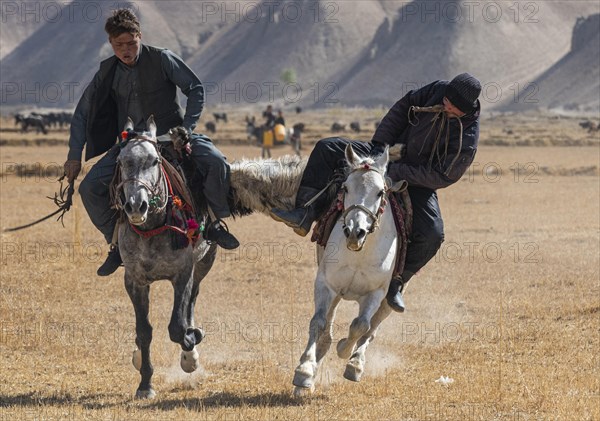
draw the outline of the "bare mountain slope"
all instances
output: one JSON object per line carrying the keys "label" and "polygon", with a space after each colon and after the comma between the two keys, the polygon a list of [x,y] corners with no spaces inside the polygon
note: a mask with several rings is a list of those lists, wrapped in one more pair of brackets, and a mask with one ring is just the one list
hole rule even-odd
{"label": "bare mountain slope", "polygon": [[359,54],[371,40],[377,28],[387,15],[381,3],[373,1],[349,1],[335,2],[311,0],[302,2],[285,0],[277,3],[270,13],[263,6],[263,14],[256,20],[244,19],[238,24],[200,50],[190,62],[205,81],[216,83],[221,95],[215,95],[217,101],[235,102],[237,92],[239,100],[251,102],[256,95],[256,101],[268,101],[270,96],[269,85],[274,86],[273,91],[277,98],[281,97],[284,84],[280,77],[283,69],[292,69],[296,75],[296,79],[301,89],[292,88],[285,98],[312,101],[322,95],[335,99],[334,87],[331,82],[337,83],[340,74],[354,65]]}
{"label": "bare mountain slope", "polygon": [[533,85],[521,95],[517,103],[510,103],[503,109],[515,111],[519,111],[536,108],[549,109],[561,109],[581,111],[593,111],[598,112],[600,108],[600,13],[584,18],[578,19],[573,31],[571,51],[534,81]]}
{"label": "bare mountain slope", "polygon": [[64,10],[57,2],[49,0],[41,0],[34,2],[25,2],[7,1],[0,4],[1,17],[0,34],[0,59],[4,58],[37,30],[41,27],[40,22],[54,20],[61,16]]}
{"label": "bare mountain slope", "polygon": [[[99,2],[102,7],[93,17],[82,13],[63,13],[60,19],[51,21],[41,19],[32,35],[24,40],[0,61],[0,71],[3,89],[9,87],[12,91],[3,93],[3,104],[20,106],[35,105],[45,107],[74,107],[82,92],[97,70],[101,60],[110,57],[113,53],[103,29],[105,18],[109,16],[115,3]],[[166,47],[181,55],[188,56],[198,48],[199,29],[201,20],[203,30],[216,30],[222,26],[219,16],[202,16],[202,3],[187,2],[151,2],[137,3],[140,7],[135,9],[141,21],[143,41],[148,44]],[[3,33],[10,30],[7,25],[2,25]]]}
{"label": "bare mountain slope", "polygon": [[524,88],[568,51],[571,37],[571,29],[577,17],[597,11],[600,6],[597,2],[550,2],[519,4],[519,10],[513,3],[503,2],[489,3],[497,6],[485,8],[485,3],[425,2],[413,2],[403,6],[395,20],[386,28],[384,23],[380,28],[378,35],[363,53],[359,63],[360,70],[346,75],[342,90],[344,103],[365,103],[365,87],[367,86],[371,105],[379,103],[388,105],[409,90],[437,79],[449,79],[461,72],[468,71],[479,77],[486,88],[483,96],[484,106],[491,107],[513,98],[514,94]]}
{"label": "bare mountain slope", "polygon": [[[569,51],[573,27],[578,17],[600,12],[599,1],[487,2],[354,0],[282,0],[201,2],[177,0],[135,2],[142,24],[144,42],[168,48],[183,56],[207,86],[209,104],[267,102],[284,99],[304,105],[390,105],[407,91],[436,79],[448,79],[461,72],[468,71],[479,77],[485,85],[484,102],[487,108],[521,100],[524,87],[542,76]],[[103,8],[95,20],[76,12],[73,16],[63,13],[62,21],[42,21],[13,38],[21,42],[0,60],[0,73],[3,89],[2,104],[12,106],[36,105],[74,107],[83,89],[97,69],[100,61],[112,54],[102,25],[115,3],[98,2]],[[569,72],[598,78],[598,67],[592,47],[582,46],[579,61],[572,63]],[[5,34],[19,31],[19,20],[10,18],[2,26],[2,47],[16,41],[4,41]],[[298,84],[283,92],[283,69],[293,70]],[[54,84],[63,87],[60,97],[45,95],[44,88]],[[538,92],[540,100],[553,93],[553,82]],[[7,86],[18,91],[8,95]],[[556,95],[555,100],[560,102],[565,95]],[[73,93],[66,86],[77,86]],[[26,94],[33,89],[38,94]]]}

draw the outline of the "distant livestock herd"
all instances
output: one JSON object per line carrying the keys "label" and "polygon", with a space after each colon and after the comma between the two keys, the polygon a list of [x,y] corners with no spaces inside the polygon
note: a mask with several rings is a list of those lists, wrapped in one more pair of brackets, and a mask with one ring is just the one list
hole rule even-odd
{"label": "distant livestock herd", "polygon": [[45,113],[33,112],[27,113],[19,113],[15,114],[15,125],[20,126],[22,132],[27,132],[30,128],[35,129],[37,133],[42,133],[46,134],[49,128],[57,128],[61,129],[69,127],[72,117],[72,113],[68,112],[47,112]]}
{"label": "distant livestock herd", "polygon": [[[40,112],[32,111],[27,113],[18,113],[14,115],[15,120],[15,125],[19,127],[21,132],[28,132],[30,129],[40,133],[46,134],[50,128],[63,129],[69,127],[73,114],[69,112]],[[286,130],[286,143],[290,143],[295,147],[297,154],[301,148],[301,135],[305,130],[305,123],[297,123]],[[333,133],[347,132],[347,126],[351,132],[358,133],[365,130],[361,125],[359,121],[353,121],[348,124],[338,121],[331,123],[330,130]],[[206,122],[204,126],[206,133],[215,134],[218,126],[221,122],[228,123],[228,115],[224,112],[212,112],[213,120]],[[249,139],[253,137],[260,143],[259,138],[259,132],[261,128],[256,122],[254,117],[246,117],[246,131]],[[589,128],[590,131],[597,129],[595,124],[587,121],[586,124],[580,124],[584,128]],[[297,115],[302,112],[302,107],[296,107],[295,111]],[[379,122],[375,122],[375,128],[377,128]]]}

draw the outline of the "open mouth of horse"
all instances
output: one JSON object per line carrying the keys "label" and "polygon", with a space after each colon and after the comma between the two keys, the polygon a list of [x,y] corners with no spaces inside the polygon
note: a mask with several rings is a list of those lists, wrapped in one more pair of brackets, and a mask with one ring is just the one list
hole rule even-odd
{"label": "open mouth of horse", "polygon": [[347,244],[347,248],[352,251],[358,252],[362,250],[362,245]]}
{"label": "open mouth of horse", "polygon": [[145,223],[147,219],[147,216],[145,215],[128,215],[128,219],[131,224],[134,225],[141,225]]}
{"label": "open mouth of horse", "polygon": [[346,242],[347,247],[350,251],[354,251],[356,252],[361,251],[364,245],[364,241],[361,239],[354,239],[348,238]]}

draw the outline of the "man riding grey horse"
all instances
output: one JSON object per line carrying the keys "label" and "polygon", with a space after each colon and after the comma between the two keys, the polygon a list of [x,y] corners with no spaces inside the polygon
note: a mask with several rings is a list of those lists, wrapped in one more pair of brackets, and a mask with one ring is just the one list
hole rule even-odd
{"label": "man riding grey horse", "polygon": [[403,285],[435,255],[444,239],[443,224],[436,190],[451,185],[459,180],[473,161],[478,146],[480,105],[478,98],[481,92],[480,82],[470,74],[464,73],[457,76],[451,81],[436,81],[417,90],[410,91],[391,108],[378,127],[370,143],[355,141],[334,137],[319,141],[310,156],[296,197],[296,210],[273,209],[270,216],[293,227],[296,233],[304,236],[310,231],[312,224],[323,212],[328,205],[325,194],[318,195],[344,163],[344,150],[349,141],[358,153],[375,155],[383,152],[385,145],[405,144],[406,154],[398,161],[390,164],[388,174],[393,181],[406,180],[413,209],[413,221],[404,270],[400,277],[392,279],[387,296],[388,303],[395,311],[402,312],[405,307],[402,295]]}
{"label": "man riding grey horse", "polygon": [[[138,18],[128,9],[118,9],[107,20],[104,26],[115,55],[101,62],[100,68],[80,99],[72,119],[68,155],[64,168],[69,182],[76,179],[81,169],[82,152],[86,145],[86,161],[107,152],[91,169],[80,185],[79,190],[84,205],[94,225],[100,230],[111,247],[108,257],[98,271],[98,275],[106,276],[114,272],[122,263],[118,248],[112,242],[117,220],[117,212],[111,208],[109,186],[114,173],[119,147],[114,144],[128,117],[132,118],[135,130],[144,130],[146,120],[151,114],[155,117],[158,136],[165,135],[171,127],[182,126],[192,133],[204,107],[204,88],[195,73],[176,55],[171,51],[141,44],[142,35]],[[221,152],[214,146],[208,137],[191,133],[191,157],[196,170],[203,180],[203,192],[216,220],[207,228],[206,239],[226,249],[235,249],[239,243],[220,220],[231,215],[227,201],[230,179],[230,168]],[[185,115],[177,100],[177,86],[188,97]]]}

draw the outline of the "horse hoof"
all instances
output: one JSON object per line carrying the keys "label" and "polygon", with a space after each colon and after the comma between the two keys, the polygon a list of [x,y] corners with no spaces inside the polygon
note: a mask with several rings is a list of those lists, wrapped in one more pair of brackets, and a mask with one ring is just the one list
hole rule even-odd
{"label": "horse hoof", "polygon": [[154,390],[151,388],[147,390],[140,390],[139,388],[136,392],[136,396],[135,394],[136,399],[151,399],[155,398],[156,394]]}
{"label": "horse hoof", "polygon": [[136,348],[133,352],[132,357],[132,363],[134,367],[137,371],[141,371],[142,361],[142,355],[140,350]]}
{"label": "horse hoof", "polygon": [[340,340],[337,344],[336,348],[337,354],[339,358],[347,360],[352,354],[353,349],[347,347],[347,338],[345,338]]}
{"label": "horse hoof", "polygon": [[349,362],[346,366],[343,376],[346,379],[351,381],[358,382],[360,381],[364,370],[360,367],[356,365],[351,362]]}
{"label": "horse hoof", "polygon": [[293,381],[293,385],[305,389],[314,387],[314,380],[316,373],[316,366],[310,362],[306,361],[298,366],[295,370]]}
{"label": "horse hoof", "polygon": [[313,386],[308,388],[300,387],[296,386],[294,389],[293,393],[294,397],[299,398],[309,396],[314,393],[314,384]]}
{"label": "horse hoof", "polygon": [[198,369],[199,365],[199,354],[195,348],[191,351],[182,351],[181,354],[180,364],[183,371],[187,373],[191,373]]}

